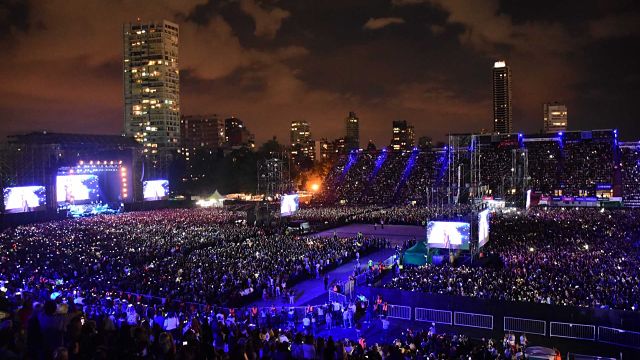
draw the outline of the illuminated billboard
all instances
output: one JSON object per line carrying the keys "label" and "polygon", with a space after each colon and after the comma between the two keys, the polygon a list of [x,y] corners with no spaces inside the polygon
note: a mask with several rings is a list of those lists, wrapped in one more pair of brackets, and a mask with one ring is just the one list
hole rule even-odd
{"label": "illuminated billboard", "polygon": [[145,201],[150,201],[163,200],[168,198],[169,194],[169,180],[149,180],[143,182],[143,197]]}
{"label": "illuminated billboard", "polygon": [[291,195],[283,195],[281,199],[281,203],[280,216],[289,216],[293,214],[298,210],[299,204],[299,198],[297,194]]}
{"label": "illuminated billboard", "polygon": [[454,249],[469,249],[470,224],[463,222],[430,221],[427,225],[427,239],[429,247],[435,248]]}
{"label": "illuminated billboard", "polygon": [[46,190],[44,186],[24,186],[20,187],[9,187],[3,189],[4,208],[6,213],[18,213],[44,210],[46,207]]}
{"label": "illuminated billboard", "polygon": [[486,244],[489,240],[490,230],[490,212],[488,209],[483,211],[478,214],[478,247],[480,248]]}
{"label": "illuminated billboard", "polygon": [[100,201],[100,188],[98,176],[93,174],[78,174],[76,175],[60,175],[56,177],[56,200],[58,204],[68,204],[72,205],[79,203],[95,202]]}

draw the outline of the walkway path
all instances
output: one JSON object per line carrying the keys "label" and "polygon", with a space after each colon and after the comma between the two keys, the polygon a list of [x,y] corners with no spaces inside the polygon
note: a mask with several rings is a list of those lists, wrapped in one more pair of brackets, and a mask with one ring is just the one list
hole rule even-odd
{"label": "walkway path", "polygon": [[[392,243],[392,248],[379,250],[371,254],[361,256],[361,264],[364,265],[371,259],[375,263],[382,261],[393,255],[395,245],[402,245],[405,240],[418,239],[423,239],[425,235],[423,228],[419,226],[403,225],[386,225],[382,230],[379,225],[375,231],[372,224],[352,224],[328,230],[311,236],[332,236],[335,231],[338,236],[356,236],[359,231],[368,236],[379,236],[387,239]],[[326,302],[328,298],[326,296],[327,292],[324,288],[323,279],[312,279],[304,281],[294,286],[296,296],[293,306],[304,306],[310,304],[314,305]],[[329,282],[342,281],[347,281],[349,277],[352,273],[355,265],[355,260],[348,262],[329,272]],[[279,299],[270,299],[266,301],[261,299],[251,304],[260,307],[265,307],[273,305],[277,307],[289,305],[288,299],[281,298]]]}

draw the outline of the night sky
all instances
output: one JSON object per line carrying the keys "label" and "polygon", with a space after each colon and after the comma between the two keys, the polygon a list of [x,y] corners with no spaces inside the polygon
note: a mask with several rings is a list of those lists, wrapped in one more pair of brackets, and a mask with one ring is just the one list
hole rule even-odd
{"label": "night sky", "polygon": [[343,120],[352,109],[360,116],[362,144],[372,138],[378,145],[389,144],[392,120],[406,119],[415,125],[417,136],[427,135],[439,140],[448,132],[475,132],[492,127],[491,68],[495,59],[505,59],[513,69],[514,131],[537,132],[542,125],[542,103],[557,100],[568,105],[570,129],[619,128],[623,140],[640,139],[640,122],[637,103],[640,99],[640,1],[598,1],[392,0],[343,0],[217,1],[193,0],[179,1],[5,0],[0,3],[0,135],[36,130],[84,133],[121,133],[123,124],[122,55],[122,24],[140,18],[144,21],[167,19],[180,24],[181,114],[217,113],[224,116],[234,115],[245,121],[259,144],[275,135],[282,142],[288,142],[288,126],[292,120],[308,120],[315,138],[343,136]]}

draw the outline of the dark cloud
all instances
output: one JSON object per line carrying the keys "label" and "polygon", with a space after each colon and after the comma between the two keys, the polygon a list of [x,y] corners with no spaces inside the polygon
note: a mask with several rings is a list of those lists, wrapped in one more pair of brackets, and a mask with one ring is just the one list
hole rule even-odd
{"label": "dark cloud", "polygon": [[458,0],[349,0],[337,1],[281,0],[277,1],[235,0],[142,1],[120,0],[116,3],[91,0],[11,1],[0,3],[0,45],[6,50],[1,53],[0,115],[3,133],[45,128],[58,131],[119,133],[122,129],[122,23],[141,17],[145,20],[166,18],[180,23],[181,109],[184,114],[213,113],[242,117],[261,142],[274,135],[286,142],[288,123],[301,118],[310,121],[314,137],[341,137],[347,111],[356,111],[362,122],[362,137],[383,144],[389,141],[392,119],[405,119],[415,124],[417,135],[428,135],[440,140],[446,133],[478,131],[491,125],[491,64],[497,58],[506,59],[512,67],[514,86],[514,123],[517,131],[537,131],[541,124],[543,102],[556,100],[568,103],[570,125],[573,129],[619,127],[623,138],[640,138],[633,105],[638,97],[640,71],[635,64],[639,50],[640,7],[636,1],[543,1],[532,3],[509,0],[466,1]]}

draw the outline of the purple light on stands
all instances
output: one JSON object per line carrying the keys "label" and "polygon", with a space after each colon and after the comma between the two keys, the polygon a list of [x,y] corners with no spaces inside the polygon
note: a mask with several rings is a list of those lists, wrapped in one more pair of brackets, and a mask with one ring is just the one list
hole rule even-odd
{"label": "purple light on stands", "polygon": [[377,158],[375,164],[374,168],[369,178],[370,182],[377,174],[381,168],[385,161],[388,155],[385,148],[380,154]]}

